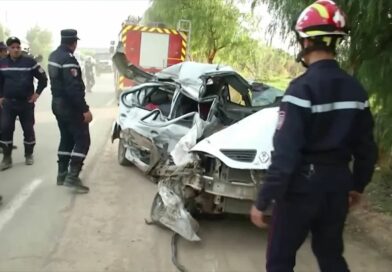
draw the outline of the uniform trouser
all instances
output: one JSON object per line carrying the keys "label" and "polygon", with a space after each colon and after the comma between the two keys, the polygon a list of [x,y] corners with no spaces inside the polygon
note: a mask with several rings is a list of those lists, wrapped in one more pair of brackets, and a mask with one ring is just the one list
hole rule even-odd
{"label": "uniform trouser", "polygon": [[2,108],[0,105],[0,140],[1,138],[1,130],[2,132],[1,128],[2,130],[1,126],[2,112]]}
{"label": "uniform trouser", "polygon": [[[0,105],[0,142],[2,138],[2,126],[1,128],[2,124],[1,126],[2,122],[2,108]],[[0,149],[1,149],[3,148],[3,144],[0,143]]]}
{"label": "uniform trouser", "polygon": [[291,193],[286,196],[284,200],[278,202],[274,208],[269,233],[269,238],[267,254],[267,265],[266,267],[268,272],[292,272],[295,265],[296,257],[296,253],[305,240],[309,232],[312,234],[311,243],[313,252],[317,259],[321,272],[344,272],[349,271],[345,260],[343,256],[343,233],[344,225],[348,211],[348,192],[340,193]]}
{"label": "uniform trouser", "polygon": [[1,117],[1,135],[0,142],[3,147],[4,151],[4,155],[10,155],[12,151],[13,141],[13,134],[14,134],[16,118],[18,117],[22,127],[24,135],[24,139],[25,155],[29,155],[33,154],[35,144],[35,140],[34,123],[35,123],[34,110],[35,105],[26,101],[8,99],[3,100],[3,105]]}
{"label": "uniform trouser", "polygon": [[[52,111],[56,117],[60,133],[60,142],[58,150],[58,160],[60,168],[67,168],[68,164],[72,167],[81,168],[89,150],[90,144],[90,140],[89,125],[84,122],[84,118],[82,113],[76,112],[72,105],[68,103],[66,99],[58,97],[54,97],[52,103]],[[67,169],[61,169],[62,171]]]}
{"label": "uniform trouser", "polygon": [[70,120],[65,120],[60,116],[56,116],[61,137],[59,146],[58,151],[58,159],[59,163],[67,165],[69,164],[72,167],[76,167],[81,168],[86,157],[88,153],[90,145],[90,140],[89,125],[81,120],[80,119]]}

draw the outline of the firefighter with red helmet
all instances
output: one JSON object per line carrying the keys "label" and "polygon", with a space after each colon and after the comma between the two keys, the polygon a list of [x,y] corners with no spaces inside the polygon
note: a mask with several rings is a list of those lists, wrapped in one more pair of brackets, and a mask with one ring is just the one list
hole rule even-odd
{"label": "firefighter with red helmet", "polygon": [[[259,227],[265,226],[268,218],[269,226],[269,236],[266,267],[268,272],[292,272],[295,265],[297,251],[311,232],[312,236],[312,250],[317,259],[321,271],[341,272],[350,270],[343,256],[343,230],[349,208],[358,203],[365,188],[371,179],[377,158],[377,148],[373,136],[373,119],[370,111],[367,93],[358,81],[341,69],[335,59],[337,46],[348,33],[346,25],[346,17],[342,10],[331,0],[319,0],[306,8],[299,17],[295,26],[297,40],[301,47],[297,60],[302,62],[307,69],[305,73],[291,82],[282,100],[279,113],[279,120],[274,137],[274,150],[271,164],[268,170],[254,206],[251,211],[251,221]],[[273,211],[270,219],[266,215],[269,209]],[[349,167],[351,161],[353,166]]]}

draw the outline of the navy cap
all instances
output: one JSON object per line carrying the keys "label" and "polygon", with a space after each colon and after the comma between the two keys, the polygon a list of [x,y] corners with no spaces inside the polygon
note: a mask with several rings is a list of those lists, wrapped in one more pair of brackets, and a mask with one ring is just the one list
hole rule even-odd
{"label": "navy cap", "polygon": [[7,47],[4,42],[0,41],[0,50],[4,50],[8,48]]}
{"label": "navy cap", "polygon": [[19,43],[17,44],[21,45],[21,43],[20,39],[14,36],[12,36],[8,38],[6,42],[7,46],[10,46],[14,43]]}
{"label": "navy cap", "polygon": [[77,31],[73,29],[63,29],[65,30],[61,30],[61,38],[64,39],[74,39],[79,40],[79,38],[77,36]]}

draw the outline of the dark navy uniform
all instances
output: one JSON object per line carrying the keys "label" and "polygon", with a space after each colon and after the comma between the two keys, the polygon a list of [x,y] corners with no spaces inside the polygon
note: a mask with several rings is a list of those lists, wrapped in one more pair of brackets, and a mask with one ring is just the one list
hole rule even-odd
{"label": "dark navy uniform", "polygon": [[[72,167],[76,167],[80,170],[84,160],[87,155],[90,145],[89,123],[85,123],[83,113],[88,112],[89,108],[85,100],[85,86],[82,79],[81,69],[78,62],[72,52],[67,45],[63,44],[50,54],[48,66],[49,75],[51,82],[51,88],[53,97],[52,104],[52,108],[53,112],[56,117],[60,131],[61,137],[58,151],[59,167],[59,172],[67,173],[68,163]],[[62,35],[71,35],[74,33],[70,30],[62,31]]]}
{"label": "dark navy uniform", "polygon": [[1,130],[1,137],[0,142],[4,148],[4,155],[11,155],[13,139],[13,134],[15,127],[16,116],[20,121],[24,134],[25,156],[32,155],[35,143],[36,143],[34,128],[35,119],[34,116],[34,103],[29,103],[29,99],[34,93],[34,77],[38,79],[38,85],[35,93],[40,94],[47,85],[47,77],[45,72],[35,60],[30,57],[23,55],[14,61],[10,56],[0,60],[0,97],[4,98],[2,113]]}
{"label": "dark navy uniform", "polygon": [[[3,58],[5,58],[7,53],[7,46],[3,43],[5,42],[0,41],[0,59]],[[2,112],[2,107],[0,107],[0,141],[1,139],[1,131],[2,127],[1,129]],[[0,143],[0,153],[2,153],[3,149],[2,150],[2,146]]]}
{"label": "dark navy uniform", "polygon": [[[310,65],[306,73],[291,83],[282,101],[278,126],[274,138],[274,151],[271,164],[255,205],[259,210],[264,211],[273,204],[274,208],[270,228],[270,240],[267,259],[267,270],[275,272],[280,271],[293,271],[296,253],[310,231],[312,235],[312,248],[317,258],[321,271],[348,271],[347,265],[343,257],[343,245],[342,234],[348,209],[348,192],[353,190],[362,193],[372,176],[377,157],[377,148],[373,138],[373,119],[370,111],[367,93],[357,81],[341,69],[335,60],[322,60]],[[349,162],[353,159],[353,168],[349,169]]]}

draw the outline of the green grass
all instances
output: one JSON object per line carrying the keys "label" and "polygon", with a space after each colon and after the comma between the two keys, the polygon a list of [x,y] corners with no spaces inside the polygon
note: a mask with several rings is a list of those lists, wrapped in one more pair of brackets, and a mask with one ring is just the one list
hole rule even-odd
{"label": "green grass", "polygon": [[392,215],[392,170],[381,170],[376,172],[371,183],[367,186],[366,193],[370,204],[372,209],[378,212],[386,213],[387,214]]}
{"label": "green grass", "polygon": [[286,78],[277,78],[264,82],[267,84],[278,89],[285,91],[287,88],[289,84],[292,79]]}

